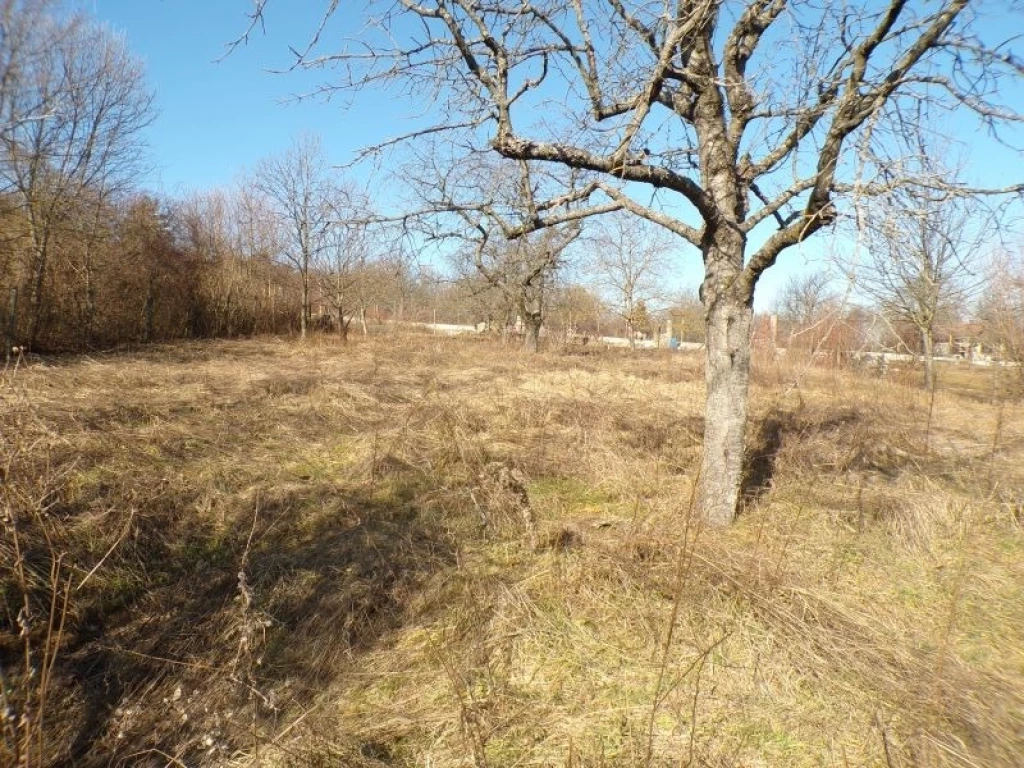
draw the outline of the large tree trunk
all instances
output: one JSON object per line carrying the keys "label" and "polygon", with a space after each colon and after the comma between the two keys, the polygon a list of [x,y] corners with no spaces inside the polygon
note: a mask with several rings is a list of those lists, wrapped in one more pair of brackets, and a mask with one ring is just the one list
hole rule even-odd
{"label": "large tree trunk", "polygon": [[750,362],[750,340],[753,312],[750,302],[730,301],[723,297],[707,311],[706,332],[706,396],[704,446],[698,500],[705,519],[711,525],[721,526],[731,523],[737,510],[743,474]]}
{"label": "large tree trunk", "polygon": [[732,522],[737,512],[744,470],[745,437],[747,420],[753,302],[752,285],[749,290],[738,287],[737,280],[743,267],[744,241],[728,231],[723,231],[720,241],[709,243],[705,256],[706,277],[701,292],[705,312],[706,334],[706,396],[704,446],[697,500],[705,521],[712,526],[725,526]]}
{"label": "large tree trunk", "polygon": [[921,331],[923,352],[924,372],[924,384],[927,391],[933,391],[935,387],[934,352],[934,343],[932,330],[929,328],[922,328]]}
{"label": "large tree trunk", "polygon": [[522,317],[524,324],[524,350],[530,353],[537,353],[539,350],[539,336],[542,324],[542,319],[539,313],[524,313]]}

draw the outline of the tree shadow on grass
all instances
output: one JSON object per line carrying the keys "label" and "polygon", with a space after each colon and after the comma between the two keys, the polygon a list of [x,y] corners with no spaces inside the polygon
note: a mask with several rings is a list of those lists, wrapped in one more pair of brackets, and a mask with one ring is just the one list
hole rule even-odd
{"label": "tree shadow on grass", "polygon": [[148,588],[121,604],[95,608],[84,618],[59,664],[58,683],[77,704],[70,759],[73,765],[144,764],[162,753],[189,764],[218,761],[276,731],[279,721],[309,707],[317,696],[408,618],[408,604],[430,575],[455,564],[454,542],[436,514],[419,503],[423,482],[411,472],[370,490],[340,491],[326,483],[268,490],[260,501],[258,515],[240,513],[226,526],[179,519],[170,527],[154,519],[138,533],[135,556],[144,556]]}
{"label": "tree shadow on grass", "polygon": [[777,471],[778,459],[787,436],[794,436],[803,439],[816,434],[828,434],[837,432],[840,428],[858,421],[860,417],[856,411],[849,409],[820,414],[817,418],[799,412],[774,410],[757,423],[754,433],[747,446],[741,490],[741,504],[743,509],[748,509],[765,495],[772,487]]}
{"label": "tree shadow on grass", "polygon": [[741,487],[741,503],[744,508],[751,506],[765,494],[771,487],[775,473],[778,455],[782,445],[784,432],[792,428],[792,414],[773,413],[758,423],[753,438],[748,444],[745,457],[743,477]]}

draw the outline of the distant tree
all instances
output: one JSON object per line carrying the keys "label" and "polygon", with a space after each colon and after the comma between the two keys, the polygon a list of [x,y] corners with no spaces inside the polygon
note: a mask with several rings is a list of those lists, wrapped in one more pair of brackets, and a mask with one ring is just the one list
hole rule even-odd
{"label": "distant tree", "polygon": [[672,298],[666,314],[671,322],[672,334],[677,340],[693,343],[702,343],[706,342],[704,310],[700,298],[692,293],[682,293]]}
{"label": "distant tree", "polygon": [[185,334],[195,337],[233,335],[248,331],[245,283],[246,279],[242,253],[236,247],[233,195],[229,190],[214,190],[204,193],[191,195],[177,202],[174,211],[174,222],[181,248],[187,259],[189,282],[187,286],[176,286],[187,290],[189,311]]}
{"label": "distant tree", "polygon": [[[635,337],[636,333],[647,335],[653,333],[653,320],[647,306],[647,302],[643,299],[638,299],[635,304],[632,312],[627,322],[631,329],[631,337]],[[635,346],[635,338],[632,345]]]}
{"label": "distant tree", "polygon": [[979,307],[978,316],[985,328],[986,337],[998,348],[1003,359],[1017,364],[1017,370],[1022,383],[1024,383],[1024,256],[1004,254],[994,258],[989,268],[984,293]]}
{"label": "distant tree", "polygon": [[524,349],[535,353],[539,348],[539,335],[544,322],[544,306],[556,273],[565,265],[565,249],[580,236],[582,226],[575,218],[539,230],[529,224],[557,205],[572,205],[572,195],[553,204],[549,195],[564,188],[564,181],[550,171],[530,162],[498,163],[488,154],[475,154],[449,166],[441,148],[425,152],[405,169],[404,180],[416,194],[417,211],[400,216],[407,226],[417,226],[424,237],[431,241],[454,244],[454,260],[463,278],[470,269],[500,294],[504,303],[515,311],[524,328]]}
{"label": "distant tree", "polygon": [[630,346],[635,347],[636,333],[651,325],[646,306],[649,301],[664,297],[664,278],[671,265],[670,257],[673,244],[671,236],[663,229],[628,214],[614,213],[602,218],[587,239],[594,252],[592,266],[595,281],[605,292],[620,318],[625,321]]}
{"label": "distant tree", "polygon": [[776,311],[785,328],[788,337],[787,346],[817,347],[831,330],[826,325],[828,320],[838,321],[838,311],[840,307],[840,298],[832,283],[833,278],[828,272],[821,270],[793,274],[783,287],[776,302]]}
{"label": "distant tree", "polygon": [[[355,222],[350,224],[340,223],[332,225],[328,231],[325,243],[316,256],[316,272],[321,296],[333,310],[337,330],[342,339],[347,340],[350,326],[356,312],[360,314],[364,335],[367,331],[365,321],[366,296],[368,289],[366,282],[366,272],[370,268],[372,235],[364,225]],[[337,216],[343,216],[341,203],[336,206]]]}
{"label": "distant tree", "polygon": [[565,283],[555,286],[548,303],[551,321],[559,325],[566,334],[593,336],[599,335],[601,318],[606,309],[600,297],[587,287],[578,283]]}
{"label": "distant tree", "polygon": [[[869,202],[862,218],[862,233],[867,253],[856,272],[857,285],[862,292],[876,302],[891,322],[902,322],[911,326],[920,338],[926,390],[934,390],[934,334],[936,325],[944,313],[948,316],[961,311],[982,284],[978,261],[985,226],[975,199],[925,187],[895,189]],[[936,179],[947,177],[946,173],[934,171]]]}
{"label": "distant tree", "polygon": [[488,285],[499,292],[506,306],[512,308],[523,325],[524,336],[523,347],[527,352],[536,353],[539,349],[540,331],[544,324],[546,301],[551,292],[554,276],[564,263],[564,251],[578,236],[580,228],[571,226],[559,229],[552,228],[532,236],[503,241],[483,241],[471,251],[462,255],[463,263],[472,266]]}
{"label": "distant tree", "polygon": [[341,243],[345,237],[337,225],[343,194],[329,167],[319,137],[308,135],[296,139],[285,153],[264,159],[257,167],[254,176],[254,187],[270,201],[272,213],[278,225],[281,257],[298,272],[301,287],[300,336],[306,338],[311,312],[311,286],[315,264],[329,249],[335,258],[345,251]]}
{"label": "distant tree", "polygon": [[167,216],[160,201],[151,196],[141,195],[124,202],[114,237],[113,247],[117,253],[118,279],[111,280],[112,304],[120,310],[120,333],[129,334],[132,339],[145,343],[183,336],[188,329],[188,321],[193,312],[192,304],[197,298],[195,291],[199,276],[175,241],[172,216]]}
{"label": "distant tree", "polygon": [[[368,255],[368,260],[358,273],[353,292],[363,334],[368,335],[368,316],[372,316],[377,323],[381,322],[381,307],[399,308],[402,304],[407,287],[408,267],[405,256],[400,249],[393,248],[394,242],[388,240],[388,233],[377,230],[371,234],[373,247]],[[397,314],[393,308],[391,314]]]}
{"label": "distant tree", "polygon": [[288,282],[286,268],[274,261],[281,250],[280,235],[269,200],[243,183],[234,189],[229,201],[234,269],[240,273],[240,302],[246,309],[246,331],[250,333],[271,332],[278,331],[289,310],[281,299]]}
{"label": "distant tree", "polygon": [[815,322],[833,306],[837,298],[836,293],[831,284],[831,275],[824,271],[812,271],[792,275],[781,290],[777,302],[777,312],[797,327],[804,327]]}
{"label": "distant tree", "polygon": [[382,242],[385,250],[375,268],[376,272],[374,302],[386,308],[391,319],[404,320],[407,309],[414,296],[416,278],[413,252],[403,233],[395,228],[384,234]]}

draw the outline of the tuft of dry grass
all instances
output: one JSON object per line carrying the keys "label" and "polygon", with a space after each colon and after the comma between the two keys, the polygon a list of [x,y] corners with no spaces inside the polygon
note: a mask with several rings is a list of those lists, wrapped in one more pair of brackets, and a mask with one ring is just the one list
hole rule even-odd
{"label": "tuft of dry grass", "polygon": [[[989,372],[953,371],[933,401],[906,381],[762,360],[755,369],[745,512],[728,531],[705,530],[689,502],[699,461],[703,383],[699,356],[664,352],[552,350],[531,358],[492,342],[394,334],[341,346],[321,339],[304,346],[269,340],[176,344],[134,353],[37,362],[5,375],[0,390],[3,531],[0,540],[0,652],[7,711],[0,760],[23,765],[448,766],[1013,766],[1024,751],[1024,416]],[[31,756],[18,746],[31,733]]]}

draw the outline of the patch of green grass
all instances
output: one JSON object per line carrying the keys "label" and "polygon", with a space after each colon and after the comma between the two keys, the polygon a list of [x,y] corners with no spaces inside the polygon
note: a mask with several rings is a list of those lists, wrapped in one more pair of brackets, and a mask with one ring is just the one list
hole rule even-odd
{"label": "patch of green grass", "polygon": [[615,504],[618,499],[617,494],[585,482],[576,478],[551,476],[541,478],[530,483],[527,488],[530,499],[535,503],[560,505],[566,512],[572,513],[586,510],[593,511]]}

